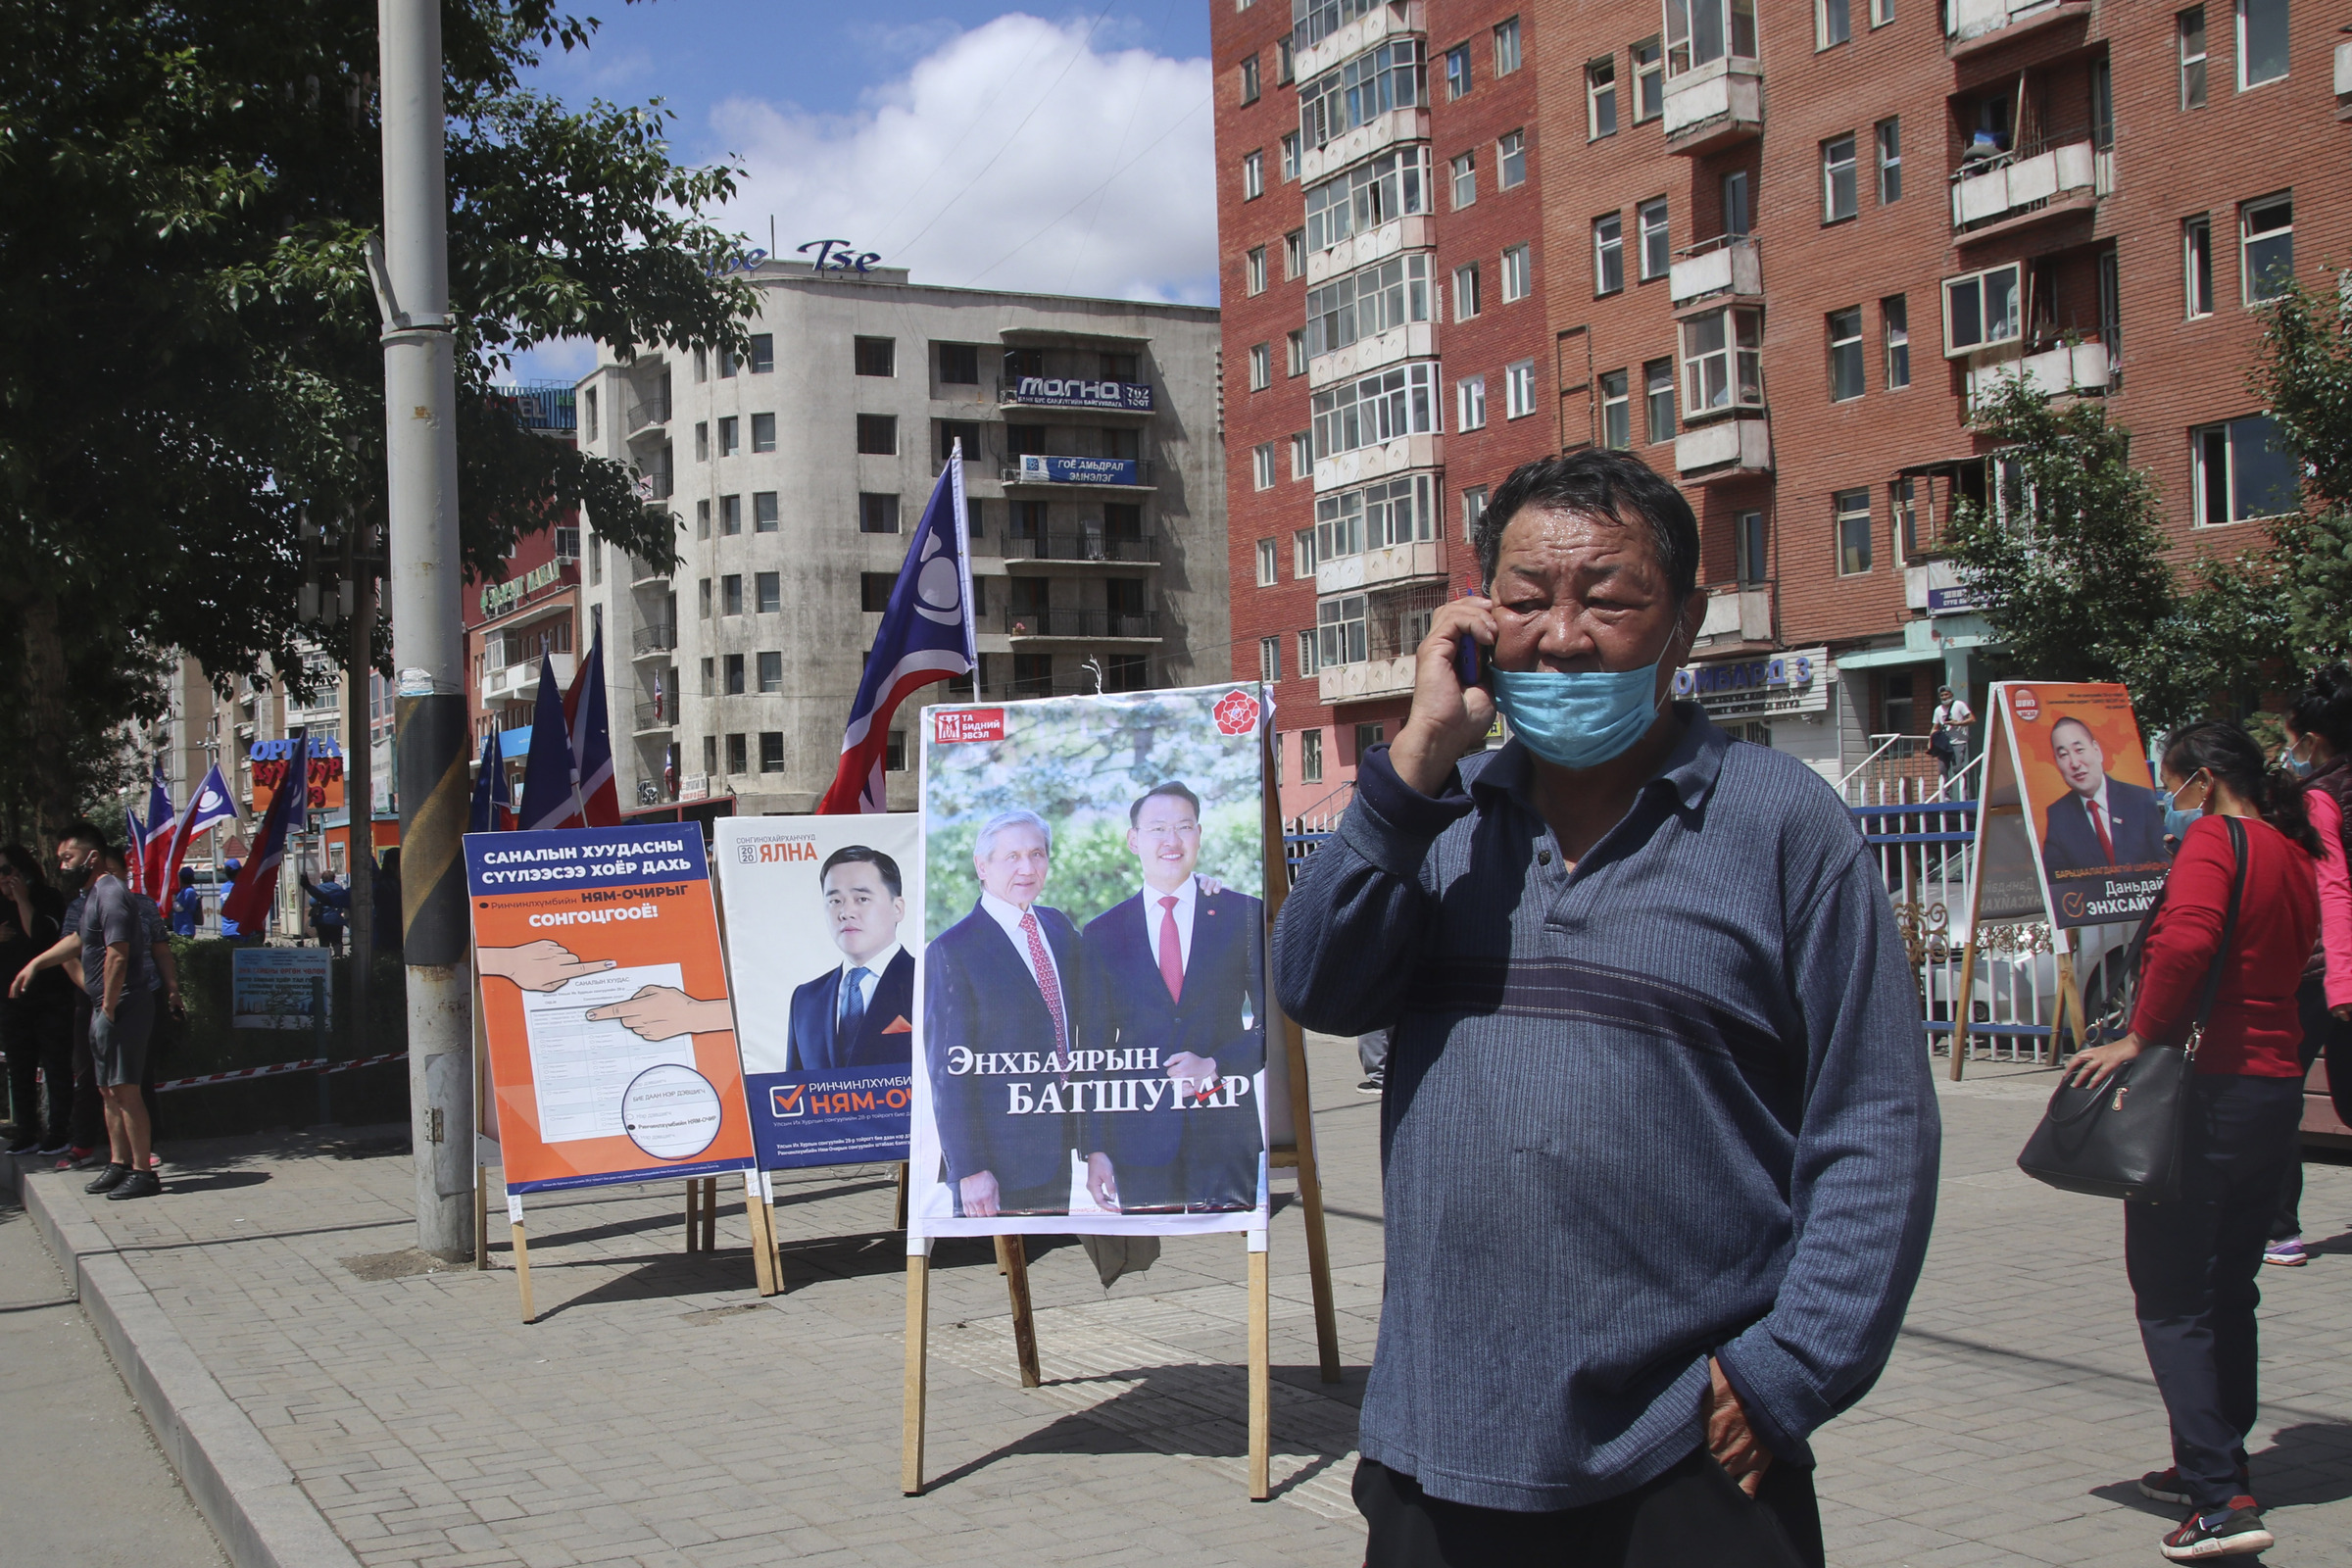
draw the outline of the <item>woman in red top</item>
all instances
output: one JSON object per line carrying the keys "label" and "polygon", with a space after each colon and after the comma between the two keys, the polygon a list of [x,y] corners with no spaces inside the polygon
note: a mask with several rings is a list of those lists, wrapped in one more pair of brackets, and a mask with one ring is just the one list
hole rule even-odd
{"label": "woman in red top", "polygon": [[[2161,773],[2177,809],[2203,811],[2183,836],[2146,938],[2131,1033],[2117,1043],[2078,1053],[2065,1073],[2070,1083],[2098,1084],[2150,1044],[2180,1044],[2190,1032],[2207,975],[2221,965],[2215,1001],[2196,1054],[2182,1196],[2178,1203],[2127,1203],[2127,1264],[2143,1343],[2170,1417],[2174,1466],[2141,1478],[2144,1494],[2193,1506],[2189,1519],[2160,1540],[2160,1550],[2174,1561],[2261,1551],[2275,1544],[2250,1494],[2245,1441],[2257,1414],[2256,1280],[2288,1160],[2295,1154],[2302,1104],[2301,1026],[2297,995],[2317,932],[2317,842],[2295,784],[2270,775],[2261,748],[2235,723],[2190,725],[2167,741]],[[2240,819],[2246,842],[2244,892],[2228,953],[2219,951],[2237,860],[2224,817]]]}

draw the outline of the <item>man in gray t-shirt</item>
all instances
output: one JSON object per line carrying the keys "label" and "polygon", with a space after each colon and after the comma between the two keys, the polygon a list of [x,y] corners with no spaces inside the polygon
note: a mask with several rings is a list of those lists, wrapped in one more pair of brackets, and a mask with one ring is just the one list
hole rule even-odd
{"label": "man in gray t-shirt", "polygon": [[91,1000],[91,1050],[96,1082],[103,1099],[111,1163],[85,1190],[122,1199],[153,1196],[161,1184],[149,1166],[150,1125],[139,1088],[155,1012],[149,938],[138,903],[122,880],[104,871],[104,836],[93,824],[77,821],[63,834],[58,849],[59,866],[71,877],[88,878],[79,922],[84,986]]}

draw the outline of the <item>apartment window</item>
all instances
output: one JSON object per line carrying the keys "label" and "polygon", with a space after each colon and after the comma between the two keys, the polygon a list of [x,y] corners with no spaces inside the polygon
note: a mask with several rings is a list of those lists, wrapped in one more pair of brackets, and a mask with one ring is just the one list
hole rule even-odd
{"label": "apartment window", "polygon": [[1601,433],[1603,446],[1615,450],[1625,450],[1631,447],[1630,374],[1625,368],[1602,372],[1599,378],[1601,397]]}
{"label": "apartment window", "polygon": [[1253,54],[1240,63],[1240,102],[1243,107],[1256,103],[1261,96],[1259,56]]}
{"label": "apartment window", "polygon": [[1870,24],[1873,29],[1889,24],[1894,19],[1894,0],[1870,0]]}
{"label": "apartment window", "polygon": [[1586,70],[1588,108],[1589,139],[1595,140],[1616,134],[1618,127],[1617,87],[1614,57],[1604,57],[1589,62]]}
{"label": "apartment window", "polygon": [[2012,264],[1945,280],[1942,286],[1944,309],[1946,353],[1950,356],[2021,338],[2021,265]]}
{"label": "apartment window", "polygon": [[742,512],[740,495],[727,495],[719,498],[720,532],[722,536],[735,536],[742,534]]}
{"label": "apartment window", "polygon": [[1760,407],[1763,401],[1760,370],[1761,312],[1753,307],[1726,307],[1685,320],[1681,327],[1684,375],[1684,408],[1693,414],[1737,407]]}
{"label": "apartment window", "polygon": [[1611,214],[1594,220],[1593,226],[1594,268],[1594,292],[1597,297],[1619,292],[1625,287],[1622,221],[1619,214]]}
{"label": "apartment window", "polygon": [[1271,385],[1271,356],[1269,344],[1260,343],[1251,346],[1249,352],[1249,386],[1251,391],[1263,391]]}
{"label": "apartment window", "polygon": [[1671,264],[1668,201],[1664,197],[1641,204],[1638,210],[1640,244],[1640,276],[1644,281],[1667,276]]}
{"label": "apartment window", "polygon": [[2279,443],[2275,422],[2269,416],[2253,416],[2190,430],[2197,526],[2212,526],[2291,513],[2297,508],[2299,495],[2298,473],[2293,459]]}
{"label": "apartment window", "polygon": [[1488,488],[1482,485],[1464,489],[1460,498],[1464,534],[1465,538],[1471,537],[1484,514],[1488,499]]}
{"label": "apartment window", "polygon": [[779,530],[779,497],[777,492],[760,492],[753,495],[754,528],[755,533],[773,533]]}
{"label": "apartment window", "polygon": [[1484,428],[1486,424],[1486,381],[1483,375],[1460,377],[1456,382],[1457,400],[1457,428],[1466,431]]}
{"label": "apartment window", "polygon": [[747,738],[743,733],[730,733],[725,736],[727,770],[730,774],[741,774],[749,771]]}
{"label": "apartment window", "polygon": [[1293,573],[1295,579],[1309,579],[1315,575],[1317,539],[1315,527],[1310,526],[1293,531]]}
{"label": "apartment window", "polygon": [[1527,176],[1525,137],[1524,130],[1513,130],[1497,138],[1497,189],[1511,189],[1525,182]]}
{"label": "apartment window", "polygon": [[1737,513],[1734,522],[1736,572],[1739,581],[1745,586],[1761,585],[1769,579],[1764,513],[1759,509]]}
{"label": "apartment window", "polygon": [[1302,479],[1311,475],[1313,464],[1311,442],[1311,435],[1307,432],[1298,432],[1290,437],[1291,472],[1294,479]]}
{"label": "apartment window", "polygon": [[2207,72],[2208,54],[2205,7],[2200,6],[2177,14],[2176,28],[2180,68],[2180,103],[2183,110],[2203,108],[2207,100]]}
{"label": "apartment window", "polygon": [[1886,388],[1890,391],[1908,387],[1911,377],[1906,295],[1886,297],[1881,303],[1885,365],[1884,370]]}
{"label": "apartment window", "polygon": [[1673,360],[1667,358],[1648,361],[1643,365],[1643,377],[1647,441],[1654,444],[1671,440],[1676,433],[1675,377]]}
{"label": "apartment window", "polygon": [[[1521,61],[1521,32],[1519,19],[1513,18],[1494,27],[1494,74],[1497,77],[1511,74],[1520,68]],[[2278,0],[2282,13],[2284,0]],[[2241,0],[2241,5],[2250,1]]]}
{"label": "apartment window", "polygon": [[1398,39],[1384,43],[1302,85],[1298,93],[1299,129],[1304,145],[1319,148],[1387,113],[1427,103],[1426,73],[1422,44],[1416,39]]}
{"label": "apartment window", "polygon": [[708,462],[710,453],[710,429],[707,421],[698,421],[694,426],[693,436],[695,457],[697,462]]}
{"label": "apartment window", "polygon": [[1253,448],[1251,452],[1253,487],[1261,491],[1273,488],[1275,483],[1275,456],[1273,443],[1264,443]]}
{"label": "apartment window", "polygon": [[2288,75],[2288,0],[2235,0],[2238,71],[2237,86],[2242,91]]}
{"label": "apartment window", "polygon": [[698,602],[700,618],[711,618],[713,611],[713,583],[711,579],[704,578],[698,582]]}
{"label": "apartment window", "polygon": [[760,333],[751,335],[748,367],[751,373],[758,374],[771,373],[773,369],[773,334]]}
{"label": "apartment window", "polygon": [[1286,182],[1293,182],[1300,178],[1301,143],[1299,132],[1285,132],[1279,142],[1281,178]]}
{"label": "apartment window", "polygon": [[1246,253],[1245,264],[1245,290],[1248,295],[1253,296],[1264,292],[1268,286],[1267,277],[1266,252],[1263,246],[1252,248]]}
{"label": "apartment window", "polygon": [[1453,274],[1454,318],[1458,321],[1476,318],[1483,310],[1483,296],[1479,264],[1472,263],[1456,269]]}
{"label": "apartment window", "polygon": [[976,421],[939,420],[935,422],[936,462],[944,466],[959,443],[963,462],[970,463],[980,461],[985,451],[981,425]]}
{"label": "apartment window", "polygon": [[714,659],[706,657],[700,661],[700,678],[699,695],[709,697],[716,695],[715,678],[714,672],[715,662]]}
{"label": "apartment window", "polygon": [[1882,205],[1890,204],[1900,199],[1902,192],[1902,162],[1899,118],[1885,120],[1876,124],[1874,137],[1878,170],[1878,198]]}
{"label": "apartment window", "polygon": [[1754,0],[1665,0],[1667,72],[1670,78],[1730,56],[1753,60],[1758,56]]}
{"label": "apartment window", "polygon": [[1458,100],[1471,90],[1473,83],[1470,46],[1466,43],[1449,48],[1444,56],[1445,75],[1449,101]]}
{"label": "apartment window", "polygon": [[1371,373],[1314,394],[1311,404],[1316,458],[1321,459],[1413,435],[1438,433],[1438,376],[1435,363],[1419,362]]}
{"label": "apartment window", "polygon": [[760,732],[759,736],[760,756],[760,771],[763,773],[780,772],[784,770],[784,737],[783,732]]}
{"label": "apartment window", "polygon": [[711,523],[711,503],[706,499],[696,501],[696,538],[705,541],[710,537]]}
{"label": "apartment window", "polygon": [[1278,579],[1278,551],[1277,542],[1271,538],[1257,540],[1255,548],[1256,584],[1261,587],[1274,585]]}
{"label": "apartment window", "polygon": [[1506,248],[1501,254],[1500,281],[1502,300],[1507,303],[1526,298],[1532,293],[1532,267],[1530,246],[1524,243]]}
{"label": "apartment window", "polygon": [[1306,335],[1303,329],[1291,330],[1286,337],[1286,367],[1288,375],[1294,377],[1306,373],[1308,367],[1308,356],[1306,348]]}
{"label": "apartment window", "polygon": [[897,419],[895,416],[861,414],[857,416],[858,453],[864,455],[890,456],[897,453]]}
{"label": "apartment window", "polygon": [[2245,204],[2240,210],[2241,269],[2245,302],[2250,306],[2282,295],[2293,275],[2292,198],[2287,193]]}
{"label": "apartment window", "polygon": [[1458,211],[1476,203],[1476,173],[1474,153],[1464,153],[1452,159],[1449,164],[1451,202],[1453,209]]}
{"label": "apartment window", "polygon": [[979,381],[979,357],[977,344],[940,343],[938,347],[939,378],[942,384],[977,385]]}
{"label": "apartment window", "polygon": [[1281,679],[1281,640],[1278,635],[1259,638],[1259,679],[1264,682],[1273,682]]}
{"label": "apartment window", "polygon": [[1850,0],[1816,0],[1817,46],[1824,49],[1848,41],[1850,37]]}
{"label": "apartment window", "polygon": [[1321,250],[1401,217],[1430,212],[1433,195],[1429,152],[1426,144],[1413,144],[1355,165],[1346,172],[1309,188],[1305,193],[1307,250]]}
{"label": "apartment window", "polygon": [[738,574],[727,574],[720,578],[720,592],[721,612],[722,615],[738,615],[743,613],[743,588],[742,577]]}
{"label": "apartment window", "polygon": [[1835,521],[1838,555],[1838,571],[1841,576],[1869,572],[1872,564],[1872,531],[1870,493],[1866,488],[1837,492],[1834,498]]}
{"label": "apartment window", "polygon": [[751,415],[752,450],[756,453],[773,453],[776,449],[776,417],[773,413]]}
{"label": "apartment window", "polygon": [[859,532],[871,534],[897,534],[900,530],[900,498],[897,494],[859,493]]}
{"label": "apartment window", "polygon": [[1284,237],[1285,278],[1295,279],[1303,275],[1306,270],[1306,256],[1305,235],[1303,230],[1295,230]]}
{"label": "apartment window", "polygon": [[1855,307],[1831,313],[1828,317],[1829,375],[1832,401],[1847,401],[1861,397],[1865,390],[1861,308]]}
{"label": "apartment window", "polygon": [[1295,80],[1295,43],[1293,38],[1285,36],[1277,41],[1278,68],[1277,84],[1287,84]]}
{"label": "apartment window", "polygon": [[584,388],[580,395],[581,420],[581,438],[593,442],[599,438],[599,422],[598,414],[599,400],[597,388]]}
{"label": "apartment window", "polygon": [[757,657],[757,670],[758,690],[763,694],[779,694],[783,689],[783,660],[780,651],[760,652]]}
{"label": "apartment window", "polygon": [[[1324,781],[1323,731],[1318,728],[1299,731],[1300,747],[1300,773],[1303,782],[1318,783]],[[1301,633],[1302,639],[1308,635]]]}
{"label": "apartment window", "polygon": [[2210,218],[2201,215],[2184,220],[2182,226],[2185,316],[2192,318],[2210,316],[2215,310],[2215,297]]}
{"label": "apartment window", "polygon": [[740,421],[736,416],[721,417],[717,422],[718,454],[721,458],[736,455],[740,448]]}
{"label": "apartment window", "polygon": [[756,609],[759,613],[774,613],[780,612],[780,573],[775,571],[762,571],[755,575]]}
{"label": "apartment window", "polygon": [[1907,477],[1892,481],[1889,486],[1890,511],[1892,517],[1892,535],[1898,564],[1909,564],[1919,557],[1917,493],[1916,480]]}
{"label": "apartment window", "polygon": [[1506,417],[1515,419],[1535,414],[1535,368],[1533,359],[1525,359],[1506,366],[1504,372],[1506,399]]}
{"label": "apartment window", "polygon": [[738,368],[745,362],[731,350],[721,349],[716,354],[718,375],[722,378],[733,378],[738,372]]}
{"label": "apartment window", "polygon": [[895,340],[890,338],[859,336],[854,338],[854,362],[856,373],[862,376],[890,377],[895,375]]}
{"label": "apartment window", "polygon": [[1854,217],[1857,210],[1855,172],[1855,137],[1849,133],[1824,142],[1821,147],[1824,210],[1824,222],[1834,222]]}
{"label": "apartment window", "polygon": [[1750,181],[1748,172],[1742,170],[1726,172],[1720,179],[1720,189],[1724,233],[1729,236],[1745,237],[1751,232]]}
{"label": "apartment window", "polygon": [[897,580],[896,574],[888,572],[861,572],[859,578],[861,612],[880,612],[886,611]]}
{"label": "apartment window", "polygon": [[1436,530],[1432,478],[1425,474],[1386,480],[1361,488],[1323,497],[1317,500],[1314,554],[1318,565],[1364,552],[1434,539]]}
{"label": "apartment window", "polygon": [[1368,657],[1364,595],[1354,594],[1319,603],[1317,612],[1318,668],[1324,668],[1364,662]]}
{"label": "apartment window", "polygon": [[1664,72],[1662,47],[1658,39],[1654,37],[1635,43],[1631,49],[1635,87],[1635,122],[1639,123],[1659,118],[1663,111]]}
{"label": "apartment window", "polygon": [[1245,201],[1257,199],[1264,194],[1262,150],[1246,154],[1242,161],[1243,191]]}

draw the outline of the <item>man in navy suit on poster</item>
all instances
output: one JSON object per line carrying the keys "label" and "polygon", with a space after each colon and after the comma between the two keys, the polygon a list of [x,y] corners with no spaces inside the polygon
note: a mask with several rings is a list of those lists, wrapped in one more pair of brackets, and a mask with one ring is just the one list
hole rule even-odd
{"label": "man in navy suit on poster", "polygon": [[[1088,924],[1083,945],[1093,1015],[1085,1045],[1099,1051],[1155,1051],[1167,1090],[1151,1108],[1119,1109],[1091,1108],[1083,1130],[1089,1193],[1102,1207],[1123,1212],[1242,1208],[1255,1204],[1263,1138],[1253,1078],[1266,1061],[1262,903],[1243,893],[1204,889],[1196,873],[1201,839],[1200,800],[1183,782],[1160,783],[1132,805],[1127,847],[1140,860],[1143,888]],[[1227,1087],[1234,1078],[1250,1085],[1245,1093]],[[1139,1084],[1139,1105],[1152,1099]]]}
{"label": "man in navy suit on poster", "polygon": [[844,956],[841,964],[795,989],[790,1007],[786,1071],[800,1072],[909,1064],[911,1059],[914,958],[897,937],[906,912],[901,869],[891,856],[865,846],[845,846],[828,857],[819,872],[831,936]]}
{"label": "man in navy suit on poster", "polygon": [[[1072,1121],[1063,1109],[1015,1109],[1019,1099],[1058,1105],[1069,1075],[1067,1054],[1077,1047],[1080,938],[1066,914],[1037,903],[1050,870],[1052,830],[1037,813],[1014,808],[984,822],[975,840],[974,866],[983,891],[972,911],[929,945],[926,965],[926,1061],[945,1171],[961,1217],[1068,1212]],[[1008,1054],[1036,1057],[1043,1067],[1030,1075],[979,1070],[977,1062]]]}
{"label": "man in navy suit on poster", "polygon": [[2161,866],[2171,859],[2163,841],[2166,817],[2164,800],[2156,791],[2106,775],[2102,748],[2087,723],[2069,716],[2056,719],[2051,728],[2052,758],[2070,792],[2050,805],[2045,816],[2043,847],[2044,868],[2054,881],[2064,872],[2097,872],[2111,867]]}

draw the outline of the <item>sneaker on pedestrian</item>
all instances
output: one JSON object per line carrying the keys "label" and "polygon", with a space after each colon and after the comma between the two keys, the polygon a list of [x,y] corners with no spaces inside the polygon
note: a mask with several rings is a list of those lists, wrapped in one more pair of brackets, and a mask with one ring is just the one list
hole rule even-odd
{"label": "sneaker on pedestrian", "polygon": [[45,1144],[34,1152],[37,1156],[46,1157],[62,1155],[68,1152],[71,1146],[67,1141],[60,1139],[55,1141]]}
{"label": "sneaker on pedestrian", "polygon": [[131,1175],[130,1167],[126,1164],[110,1162],[99,1175],[85,1186],[85,1192],[92,1194],[101,1194],[113,1191]]}
{"label": "sneaker on pedestrian", "polygon": [[2197,1561],[2205,1558],[2257,1553],[2275,1545],[2275,1537],[2264,1526],[2257,1511],[2233,1504],[2227,1511],[2212,1515],[2193,1514],[2173,1531],[2160,1538],[2160,1550],[2166,1558],[2178,1561]]}
{"label": "sneaker on pedestrian", "polygon": [[2265,1264],[2280,1266],[2297,1267],[2305,1265],[2309,1259],[2302,1238],[2298,1235],[2270,1243],[2266,1248],[2263,1260]]}
{"label": "sneaker on pedestrian", "polygon": [[28,1135],[12,1140],[5,1152],[11,1156],[36,1153],[39,1140]]}
{"label": "sneaker on pedestrian", "polygon": [[[2185,1505],[2194,1501],[2181,1479],[2179,1469],[2176,1464],[2161,1471],[2147,1473],[2138,1480],[2137,1489],[2143,1495],[2155,1500]],[[2241,1504],[2250,1510],[2256,1507],[2250,1494],[2250,1469],[2242,1464],[2234,1471],[2241,1490],[2241,1496],[2232,1500],[2233,1507]]]}
{"label": "sneaker on pedestrian", "polygon": [[140,1199],[159,1195],[162,1190],[160,1179],[152,1170],[126,1172],[124,1179],[106,1195],[111,1201]]}
{"label": "sneaker on pedestrian", "polygon": [[77,1146],[70,1149],[58,1168],[76,1170],[92,1170],[111,1163],[111,1155],[105,1148]]}
{"label": "sneaker on pedestrian", "polygon": [[1370,1096],[1381,1096],[1384,1091],[1384,1073],[1374,1073],[1363,1080],[1356,1087],[1359,1094]]}

